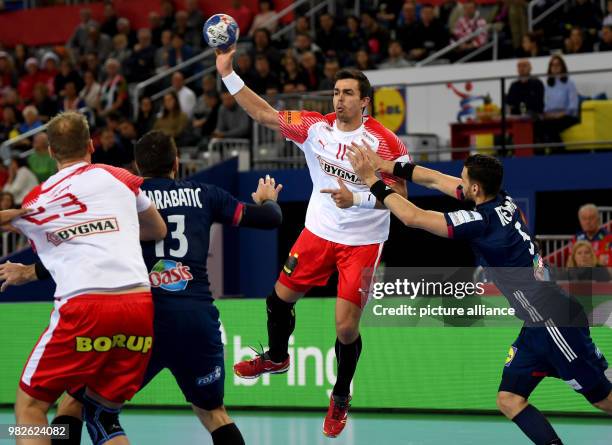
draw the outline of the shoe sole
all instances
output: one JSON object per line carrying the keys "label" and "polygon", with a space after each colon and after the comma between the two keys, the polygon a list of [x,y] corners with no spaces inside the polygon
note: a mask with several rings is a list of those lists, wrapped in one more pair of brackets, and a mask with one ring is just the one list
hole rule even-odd
{"label": "shoe sole", "polygon": [[287,372],[289,368],[289,367],[283,369],[271,371],[266,371],[256,375],[250,376],[245,376],[234,370],[234,373],[239,377],[245,379],[255,379],[260,377],[261,375],[266,374],[283,374]]}
{"label": "shoe sole", "polygon": [[[338,433],[334,435],[335,434],[329,433],[324,429],[325,427],[325,422],[324,424],[323,429],[322,433],[323,431],[324,436],[329,437],[327,438],[332,438],[332,439],[336,438],[341,434],[344,429]],[[346,421],[345,423],[345,428],[346,426]]]}

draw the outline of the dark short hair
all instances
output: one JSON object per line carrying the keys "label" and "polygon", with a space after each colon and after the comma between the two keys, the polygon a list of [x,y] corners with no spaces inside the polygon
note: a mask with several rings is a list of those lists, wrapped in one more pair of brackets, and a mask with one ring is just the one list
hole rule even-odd
{"label": "dark short hair", "polygon": [[160,131],[155,130],[147,133],[138,140],[134,147],[134,156],[137,167],[142,176],[151,177],[166,177],[172,170],[178,151],[173,138],[170,136]]}
{"label": "dark short hair", "polygon": [[74,112],[65,112],[57,115],[50,121],[47,127],[47,133],[50,147],[56,160],[61,162],[65,161],[78,159],[86,155],[91,138],[87,121],[84,115]]}
{"label": "dark short hair", "polygon": [[360,98],[371,97],[371,87],[370,83],[368,79],[362,71],[356,69],[350,68],[346,68],[338,71],[334,77],[334,82],[345,79],[353,79],[358,81],[359,86]]}
{"label": "dark short hair", "polygon": [[480,154],[476,154],[468,157],[465,161],[464,165],[467,170],[467,174],[470,180],[478,183],[483,189],[486,196],[494,196],[498,194],[501,188],[503,177],[503,166],[499,160],[491,156]]}

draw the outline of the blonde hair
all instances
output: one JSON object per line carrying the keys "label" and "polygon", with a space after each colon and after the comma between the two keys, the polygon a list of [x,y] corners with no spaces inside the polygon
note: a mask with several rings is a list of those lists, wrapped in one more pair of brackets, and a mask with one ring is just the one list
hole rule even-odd
{"label": "blonde hair", "polygon": [[571,253],[569,259],[568,257],[567,266],[569,268],[578,267],[576,263],[575,257],[577,252],[580,248],[584,247],[588,248],[590,253],[592,262],[594,266],[598,266],[598,261],[595,252],[591,243],[585,240],[581,240],[576,242],[572,247]]}

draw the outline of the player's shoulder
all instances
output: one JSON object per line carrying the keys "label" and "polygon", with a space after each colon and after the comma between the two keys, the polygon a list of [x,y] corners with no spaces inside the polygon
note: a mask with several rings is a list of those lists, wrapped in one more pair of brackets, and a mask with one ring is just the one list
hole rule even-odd
{"label": "player's shoulder", "polygon": [[25,208],[32,204],[33,203],[37,200],[41,193],[42,188],[42,184],[39,184],[36,186],[23,198],[22,203],[22,207]]}
{"label": "player's shoulder", "polygon": [[136,175],[123,168],[102,164],[90,164],[83,172],[91,172],[95,173],[102,172],[106,173],[115,180],[125,185],[130,190],[135,193],[139,189],[143,182],[143,178]]}
{"label": "player's shoulder", "polygon": [[365,131],[378,140],[380,150],[396,151],[400,154],[406,154],[406,149],[405,145],[399,137],[372,116],[368,116],[364,122]]}

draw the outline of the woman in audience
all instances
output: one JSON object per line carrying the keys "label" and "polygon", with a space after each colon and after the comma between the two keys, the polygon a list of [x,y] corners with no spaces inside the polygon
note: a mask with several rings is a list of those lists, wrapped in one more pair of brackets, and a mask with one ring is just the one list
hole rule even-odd
{"label": "woman in audience", "polygon": [[89,71],[85,71],[84,76],[84,81],[85,85],[79,94],[79,97],[83,99],[88,107],[93,110],[97,109],[99,105],[100,97],[101,85],[97,81],[95,76],[93,72]]}
{"label": "woman in audience", "polygon": [[367,50],[362,48],[357,51],[355,55],[355,68],[362,71],[375,69],[375,65],[371,59],[369,54]]}
{"label": "woman in audience", "polygon": [[541,46],[541,39],[539,34],[534,32],[530,32],[525,34],[522,38],[521,46],[518,50],[516,55],[520,58],[524,58],[537,57],[544,55],[544,52]]}
{"label": "woman in audience", "polygon": [[288,52],[281,63],[283,66],[283,70],[281,73],[281,83],[283,86],[283,92],[286,93],[302,92],[306,91],[307,80],[297,60],[292,53]]}
{"label": "woman in audience", "polygon": [[140,104],[139,108],[138,117],[136,123],[136,129],[138,133],[139,137],[141,137],[152,129],[155,123],[156,119],[153,103],[150,97],[144,95],[140,100]]}
{"label": "woman in audience", "polygon": [[259,3],[260,12],[255,16],[252,24],[248,34],[251,38],[256,30],[263,27],[267,28],[271,33],[275,32],[278,26],[278,22],[276,18],[275,19],[276,12],[274,11],[274,7],[271,0],[261,0]]}
{"label": "woman in audience", "polygon": [[603,267],[599,264],[594,250],[592,244],[588,241],[578,241],[572,246],[572,250],[566,266],[569,270],[569,279],[575,281],[610,281],[610,275],[607,268]]}
{"label": "woman in audience", "polygon": [[181,111],[180,105],[177,96],[175,92],[168,92],[163,99],[163,106],[161,114],[156,121],[153,128],[159,130],[176,139],[180,138],[188,127],[189,120],[186,114]]}
{"label": "woman in audience", "polygon": [[548,68],[548,77],[545,86],[545,101],[544,114],[542,120],[536,122],[536,126],[535,131],[538,142],[545,143],[551,143],[558,144],[551,148],[550,153],[559,153],[564,151],[562,144],[561,133],[568,128],[579,122],[578,95],[575,83],[569,78],[567,66],[563,58],[559,55],[553,55],[550,60]]}
{"label": "woman in audience", "polygon": [[13,195],[9,192],[0,192],[0,210],[5,210],[17,208],[16,207],[15,201]]}

